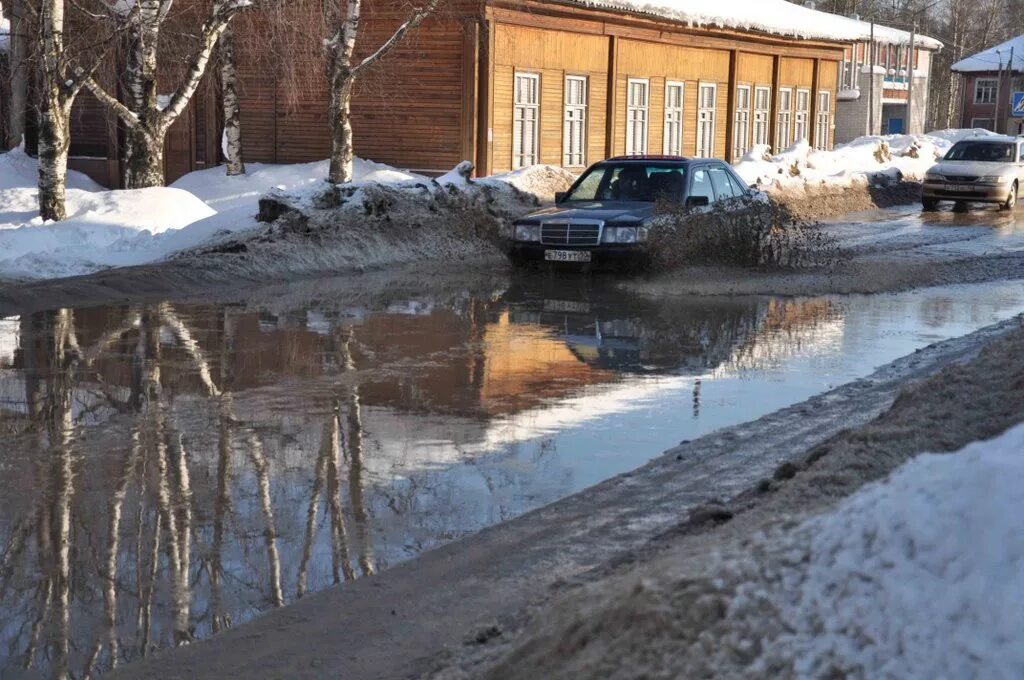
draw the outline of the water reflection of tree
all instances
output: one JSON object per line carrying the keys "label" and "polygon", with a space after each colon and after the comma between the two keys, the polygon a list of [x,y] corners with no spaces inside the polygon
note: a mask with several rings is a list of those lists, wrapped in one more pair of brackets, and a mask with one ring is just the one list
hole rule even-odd
{"label": "water reflection of tree", "polygon": [[[58,677],[87,677],[154,649],[166,640],[174,645],[189,643],[201,628],[216,632],[232,625],[233,613],[247,609],[229,601],[228,591],[260,586],[239,581],[237,562],[226,568],[225,555],[232,533],[241,536],[235,512],[238,468],[232,457],[239,452],[253,475],[261,519],[266,572],[263,606],[281,606],[286,600],[273,499],[273,472],[258,429],[238,416],[222,361],[211,365],[193,331],[170,304],[147,305],[88,346],[79,346],[73,312],[67,310],[21,317],[21,358],[28,428],[39,451],[36,488],[45,489],[33,510],[15,523],[0,545],[0,602],[5,616],[24,624],[10,639],[10,656],[20,658],[22,667],[46,666]],[[311,486],[307,528],[295,594],[306,593],[317,509],[323,497],[329,521],[332,571],[335,582],[373,573],[375,564],[364,492],[362,409],[349,329],[336,331],[334,351],[340,377],[329,418],[325,422]],[[192,486],[196,432],[181,422],[166,375],[182,373],[182,355],[190,373],[197,375],[215,431],[215,478],[211,517],[198,520]],[[116,449],[114,469],[106,469],[108,459],[74,451],[90,412],[100,407],[124,416],[129,432],[124,450]],[[106,385],[100,367],[104,353],[114,346],[130,347],[130,381],[126,386]],[[93,474],[113,481],[103,509],[91,506],[76,487],[76,479]],[[209,587],[209,600],[195,598],[195,588],[205,579]],[[349,513],[356,532],[351,537],[345,515]],[[166,350],[168,333],[177,343]]]}

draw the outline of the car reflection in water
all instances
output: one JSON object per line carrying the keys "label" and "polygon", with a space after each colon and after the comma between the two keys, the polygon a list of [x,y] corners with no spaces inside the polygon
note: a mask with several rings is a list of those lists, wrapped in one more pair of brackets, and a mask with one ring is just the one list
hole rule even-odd
{"label": "car reflection in water", "polygon": [[[337,292],[302,302],[279,301],[195,306],[166,303],[58,310],[3,320],[0,359],[0,622],[0,674],[93,675],[163,648],[207,636],[310,592],[366,574],[578,490],[595,470],[606,476],[637,464],[625,456],[606,469],[591,463],[586,446],[572,443],[587,423],[620,418],[633,394],[664,394],[665,384],[647,376],[702,376],[772,359],[775,339],[831,326],[839,318],[827,302],[742,299],[645,301],[609,287],[515,283],[505,294],[476,291],[433,297],[422,292],[356,304]],[[628,451],[632,436],[624,429],[608,447]]]}

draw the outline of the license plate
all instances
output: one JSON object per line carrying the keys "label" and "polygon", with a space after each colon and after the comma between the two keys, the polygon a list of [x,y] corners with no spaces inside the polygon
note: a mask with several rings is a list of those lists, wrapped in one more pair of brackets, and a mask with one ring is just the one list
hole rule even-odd
{"label": "license plate", "polygon": [[970,185],[954,184],[946,184],[946,191],[957,192],[968,192],[973,190],[973,187]]}
{"label": "license plate", "polygon": [[545,260],[556,262],[591,262],[591,252],[584,250],[545,250]]}

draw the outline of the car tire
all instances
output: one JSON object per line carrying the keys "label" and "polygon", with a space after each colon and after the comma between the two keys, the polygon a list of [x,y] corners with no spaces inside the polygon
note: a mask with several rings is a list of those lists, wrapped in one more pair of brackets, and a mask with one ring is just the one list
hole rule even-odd
{"label": "car tire", "polygon": [[1012,211],[1016,206],[1018,194],[1018,184],[1015,182],[1011,188],[1010,193],[1006,201],[1001,205],[1001,209],[1005,211]]}
{"label": "car tire", "polygon": [[959,213],[967,212],[968,208],[968,203],[965,201],[959,200],[954,202],[953,208],[954,212]]}
{"label": "car tire", "polygon": [[922,198],[922,208],[924,212],[933,212],[937,210],[939,201],[933,198]]}

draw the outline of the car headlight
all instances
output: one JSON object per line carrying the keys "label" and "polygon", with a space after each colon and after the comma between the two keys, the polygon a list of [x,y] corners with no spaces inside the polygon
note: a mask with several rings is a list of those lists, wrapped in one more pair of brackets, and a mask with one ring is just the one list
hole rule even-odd
{"label": "car headlight", "polygon": [[984,184],[991,184],[995,185],[1004,184],[1009,181],[1007,177],[1003,176],[984,176],[979,178],[979,183]]}
{"label": "car headlight", "polygon": [[928,172],[925,176],[925,181],[936,182],[941,182],[945,181],[945,177],[943,175],[936,173]]}
{"label": "car headlight", "polygon": [[620,227],[617,229],[616,242],[622,244],[637,243],[637,228],[633,227]]}
{"label": "car headlight", "polygon": [[536,242],[540,241],[541,229],[540,225],[530,224],[521,224],[515,226],[515,240],[525,242]]}
{"label": "car headlight", "polygon": [[637,242],[647,242],[649,235],[649,228],[645,227],[637,228]]}

